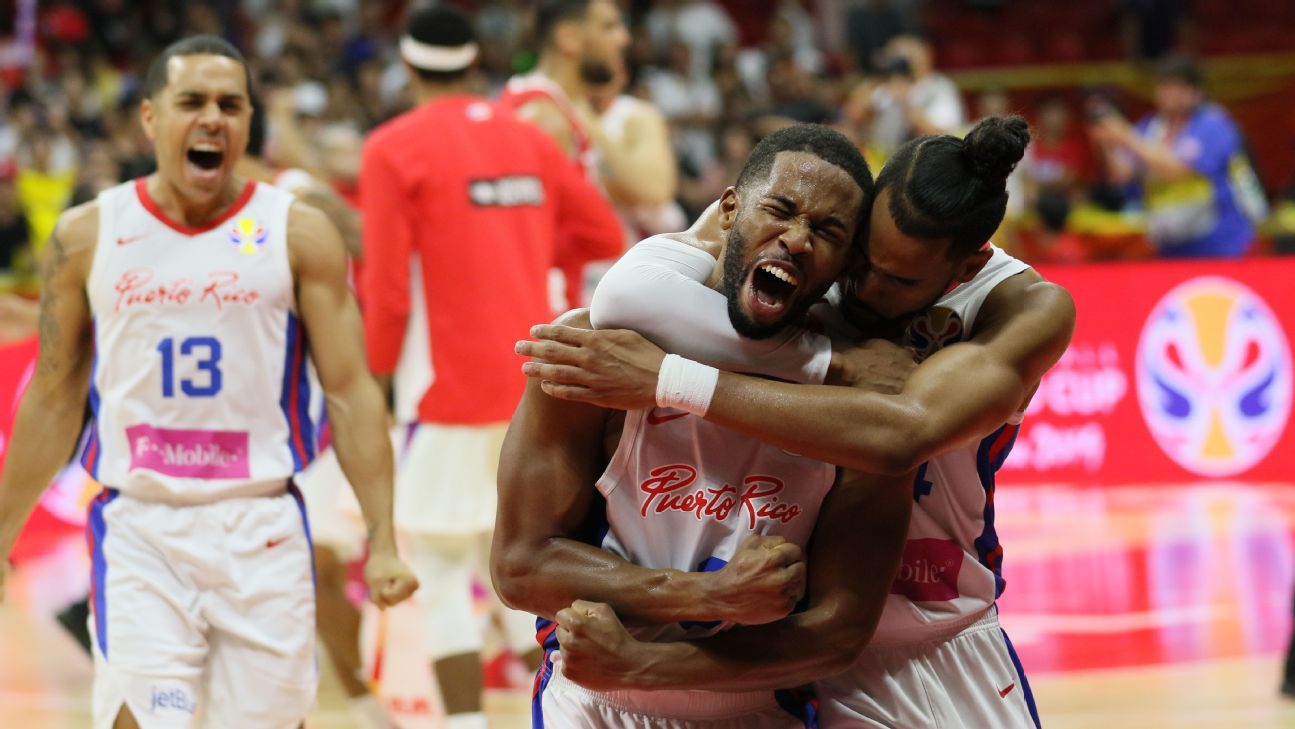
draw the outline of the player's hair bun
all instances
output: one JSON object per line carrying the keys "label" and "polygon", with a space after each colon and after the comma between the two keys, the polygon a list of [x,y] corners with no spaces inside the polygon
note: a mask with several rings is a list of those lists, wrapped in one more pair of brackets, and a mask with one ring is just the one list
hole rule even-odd
{"label": "player's hair bun", "polygon": [[1029,128],[1024,118],[1018,115],[989,117],[976,124],[964,138],[962,152],[963,157],[975,175],[989,184],[999,187],[1006,185],[1006,179],[1021,159],[1030,140]]}

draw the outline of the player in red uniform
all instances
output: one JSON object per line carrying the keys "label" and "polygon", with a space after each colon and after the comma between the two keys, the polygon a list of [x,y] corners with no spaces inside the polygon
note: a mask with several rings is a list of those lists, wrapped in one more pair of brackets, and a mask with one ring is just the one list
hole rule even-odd
{"label": "player in red uniform", "polygon": [[[360,177],[365,264],[362,280],[369,363],[378,376],[388,376],[420,356],[405,346],[406,334],[430,342],[430,354],[421,354],[422,368],[431,367],[435,380],[420,395],[416,427],[397,477],[397,524],[411,539],[411,564],[429,588],[418,595],[426,614],[425,631],[452,728],[486,726],[480,710],[480,638],[471,609],[470,585],[474,569],[483,569],[495,514],[495,473],[505,427],[526,385],[511,349],[535,321],[550,319],[546,274],[553,266],[615,255],[622,246],[620,225],[611,207],[540,129],[517,118],[511,111],[468,93],[467,74],[477,54],[471,23],[451,7],[435,7],[415,13],[399,45],[409,67],[420,106],[376,129],[364,147]],[[506,620],[516,626],[514,646],[534,648],[532,619]]]}

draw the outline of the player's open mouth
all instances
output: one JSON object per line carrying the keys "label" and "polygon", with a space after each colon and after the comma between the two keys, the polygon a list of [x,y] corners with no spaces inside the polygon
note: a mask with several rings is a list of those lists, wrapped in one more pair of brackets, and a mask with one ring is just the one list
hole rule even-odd
{"label": "player's open mouth", "polygon": [[750,285],[753,315],[778,315],[785,311],[791,303],[801,284],[801,275],[796,266],[788,261],[769,259],[757,263],[751,276]]}
{"label": "player's open mouth", "polygon": [[186,158],[193,173],[198,177],[203,178],[210,177],[220,169],[224,158],[224,150],[217,145],[206,143],[199,143],[190,147],[186,153]]}

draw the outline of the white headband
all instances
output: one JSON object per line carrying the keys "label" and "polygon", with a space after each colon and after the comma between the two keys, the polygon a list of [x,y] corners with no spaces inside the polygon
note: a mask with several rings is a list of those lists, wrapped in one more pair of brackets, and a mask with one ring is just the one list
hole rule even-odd
{"label": "white headband", "polygon": [[474,42],[455,47],[434,46],[420,42],[407,35],[401,37],[399,47],[402,58],[416,68],[429,71],[457,71],[465,68],[475,60],[478,52],[478,45]]}

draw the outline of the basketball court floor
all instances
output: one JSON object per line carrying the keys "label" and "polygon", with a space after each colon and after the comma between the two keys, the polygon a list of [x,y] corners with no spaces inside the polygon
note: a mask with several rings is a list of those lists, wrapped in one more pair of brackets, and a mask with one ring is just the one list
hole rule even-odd
{"label": "basketball court floor", "polygon": [[[1295,484],[1210,483],[1124,487],[1001,486],[996,495],[997,527],[1005,549],[1004,572],[1008,587],[1000,603],[1002,618],[1028,672],[1045,726],[1051,729],[1295,729],[1295,702],[1278,697],[1281,658],[1290,633],[1292,592],[1295,586]],[[8,602],[0,608],[0,729],[60,729],[89,725],[90,662],[50,616],[84,590],[85,541],[66,531],[12,575]],[[528,727],[528,690],[493,691],[487,702],[496,729]],[[352,726],[335,680],[326,672],[309,728],[338,729]]]}

